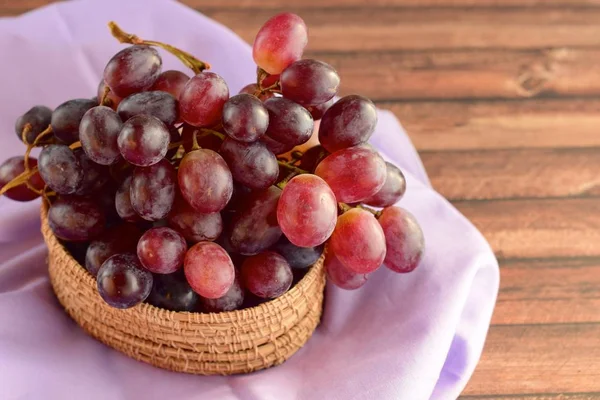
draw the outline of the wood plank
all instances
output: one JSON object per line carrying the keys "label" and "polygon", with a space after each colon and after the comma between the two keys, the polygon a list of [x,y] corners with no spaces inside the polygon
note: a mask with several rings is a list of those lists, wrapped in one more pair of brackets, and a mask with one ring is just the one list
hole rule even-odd
{"label": "wood plank", "polygon": [[536,258],[600,256],[600,201],[596,198],[584,199],[544,199],[477,201],[459,202],[453,203],[485,236],[499,258]]}
{"label": "wood plank", "polygon": [[600,124],[600,100],[596,99],[563,100],[559,99],[541,99],[539,100],[509,101],[436,102],[382,103],[378,107],[389,109],[397,115],[419,150],[451,150],[476,149],[519,148],[523,147],[538,148],[600,146],[600,136],[597,131]]}
{"label": "wood plank", "polygon": [[488,336],[485,355],[481,360],[475,373],[464,391],[464,395],[488,395],[540,393],[600,392],[600,324],[572,324],[564,325],[491,326]]}
{"label": "wood plank", "polygon": [[583,148],[581,149],[544,149],[451,151],[420,152],[421,157],[434,187],[443,195],[451,200],[496,199],[529,197],[535,198],[600,195],[600,148]]}
{"label": "wood plank", "polygon": [[600,399],[600,392],[592,393],[556,393],[517,395],[472,395],[460,396],[458,400],[488,400],[492,399],[497,400],[596,400]]}

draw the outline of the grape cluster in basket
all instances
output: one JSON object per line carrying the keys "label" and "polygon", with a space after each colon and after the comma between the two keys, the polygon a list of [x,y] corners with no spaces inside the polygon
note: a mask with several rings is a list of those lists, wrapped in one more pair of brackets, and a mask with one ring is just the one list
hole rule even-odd
{"label": "grape cluster in basket", "polygon": [[[299,16],[285,12],[270,19],[259,31],[252,50],[258,67],[256,80],[231,97],[227,83],[218,74],[208,71],[210,65],[177,48],[125,33],[114,23],[109,24],[115,38],[132,45],[117,53],[107,64],[95,99],[70,99],[53,110],[37,105],[16,120],[16,134],[28,146],[24,157],[14,157],[0,165],[0,183],[3,195],[21,202],[43,196],[48,203],[48,222],[53,232],[96,279],[99,293],[110,306],[128,308],[145,301],[170,310],[219,312],[238,309],[283,295],[323,254],[327,245],[325,264],[329,281],[346,290],[363,286],[371,273],[383,265],[399,273],[411,272],[419,264],[424,248],[423,233],[412,214],[394,205],[405,193],[405,178],[399,169],[386,161],[367,143],[377,124],[377,111],[370,99],[354,94],[335,100],[340,80],[336,70],[322,61],[301,58],[307,42],[307,28]],[[194,72],[193,78],[179,71],[161,71],[161,57],[155,47],[169,50]],[[29,155],[33,147],[43,147],[37,160]],[[318,143],[312,133],[319,119]]]}

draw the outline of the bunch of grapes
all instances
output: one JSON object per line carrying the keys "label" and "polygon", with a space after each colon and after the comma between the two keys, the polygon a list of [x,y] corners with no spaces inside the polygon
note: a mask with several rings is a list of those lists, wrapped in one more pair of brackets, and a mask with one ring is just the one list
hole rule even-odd
{"label": "bunch of grapes", "polygon": [[[176,48],[125,33],[113,23],[109,24],[115,37],[132,45],[119,52],[108,62],[95,99],[70,99],[53,110],[37,105],[16,120],[16,134],[28,146],[24,157],[13,157],[0,166],[0,183],[4,195],[20,202],[42,197],[49,203],[48,220],[50,228],[96,280],[99,293],[110,306],[128,308],[145,301],[170,310],[219,312],[238,309],[281,296],[327,251],[325,264],[329,281],[343,289],[357,289],[366,283],[368,276],[382,265],[398,273],[414,271],[422,257],[424,244],[422,231],[411,213],[394,205],[405,194],[405,178],[399,169],[386,161],[367,143],[377,124],[377,111],[371,100],[355,94],[334,100],[341,80],[333,67],[321,61],[301,58],[307,42],[307,29],[300,16],[284,12],[270,19],[258,32],[252,54],[258,66],[256,80],[231,97],[225,80],[209,70],[209,65]],[[193,78],[179,71],[161,71],[162,61],[156,47],[166,48],[194,71]],[[306,148],[318,119],[318,145]],[[29,156],[32,147],[43,147],[37,160]]]}

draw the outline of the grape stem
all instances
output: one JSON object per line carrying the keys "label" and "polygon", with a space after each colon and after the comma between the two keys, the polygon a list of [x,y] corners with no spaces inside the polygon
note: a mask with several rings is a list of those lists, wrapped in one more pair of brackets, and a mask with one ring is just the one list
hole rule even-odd
{"label": "grape stem", "polygon": [[357,208],[362,209],[371,213],[377,218],[381,215],[381,211],[379,211],[361,204],[360,204],[356,206],[352,206],[342,202],[338,202],[338,207],[341,213],[342,214],[354,208]]}
{"label": "grape stem", "polygon": [[21,135],[21,138],[24,144],[28,145],[27,138],[26,140],[26,136],[32,129],[32,127],[30,123],[26,123],[23,128]]}
{"label": "grape stem", "polygon": [[144,40],[136,35],[127,33],[120,28],[114,21],[109,21],[108,26],[111,33],[119,42],[137,45],[146,45],[159,47],[169,52],[179,59],[188,67],[193,70],[196,75],[204,70],[209,69],[211,65],[198,59],[192,55],[171,45],[156,41]]}
{"label": "grape stem", "polygon": [[100,105],[111,107],[112,106],[112,102],[111,99],[108,98],[108,94],[110,93],[110,88],[106,84],[104,88],[103,90],[102,97],[100,100]]}
{"label": "grape stem", "polygon": [[294,165],[290,164],[290,162],[286,162],[284,161],[278,160],[278,164],[283,167],[288,169],[296,173],[297,174],[309,174],[310,172],[299,168]]}

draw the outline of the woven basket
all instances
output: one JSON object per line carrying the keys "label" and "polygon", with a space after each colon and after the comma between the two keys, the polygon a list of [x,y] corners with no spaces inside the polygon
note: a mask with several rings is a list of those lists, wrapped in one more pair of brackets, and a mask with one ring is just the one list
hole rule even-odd
{"label": "woven basket", "polygon": [[55,294],[68,313],[87,333],[111,347],[135,359],[169,370],[194,374],[211,375],[217,374],[226,375],[252,372],[283,363],[304,345],[318,325],[322,311],[325,276],[322,257],[310,270],[301,281],[283,296],[255,307],[238,311],[218,313],[196,313],[167,311],[145,303],[129,309],[121,310],[110,307],[102,300],[97,291],[95,279],[68,253],[53,234],[47,222],[47,206],[41,206],[42,233],[49,250],[48,260],[50,280]]}

